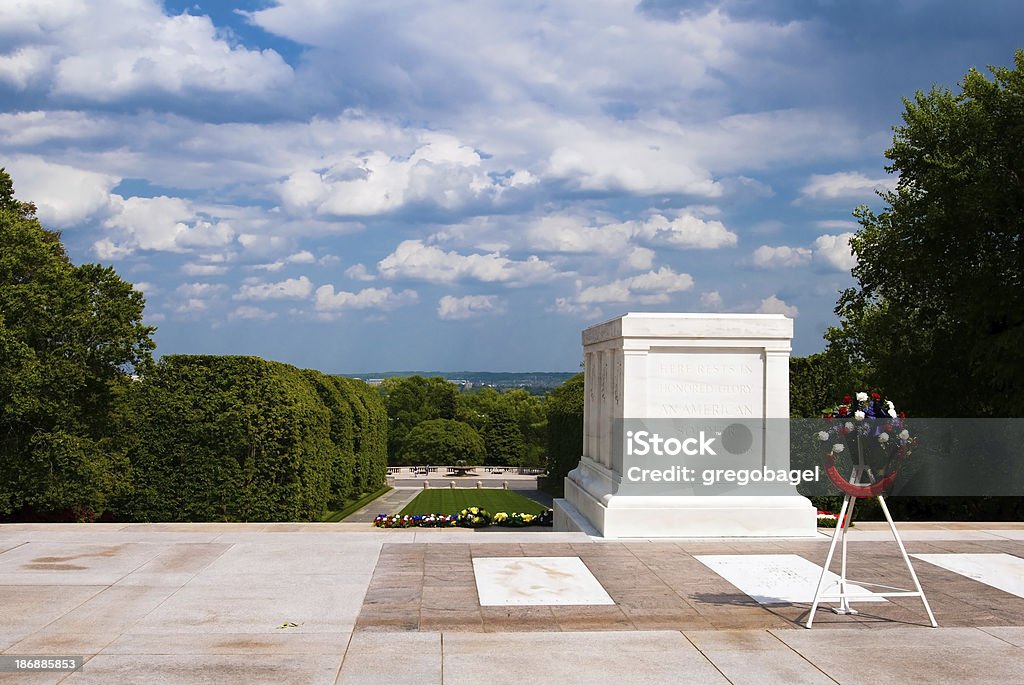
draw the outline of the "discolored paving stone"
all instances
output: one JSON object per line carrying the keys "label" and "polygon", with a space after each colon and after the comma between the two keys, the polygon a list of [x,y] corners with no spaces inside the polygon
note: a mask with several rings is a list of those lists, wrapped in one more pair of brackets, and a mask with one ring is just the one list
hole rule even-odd
{"label": "discolored paving stone", "polygon": [[420,613],[419,630],[438,631],[471,632],[483,632],[483,621],[481,612],[479,608],[474,610],[450,609],[421,609]]}
{"label": "discolored paving stone", "polygon": [[104,685],[115,683],[123,685],[196,685],[214,682],[225,685],[260,683],[330,685],[334,683],[341,665],[341,655],[282,655],[278,654],[214,655],[181,654],[171,655],[129,655],[101,654],[90,659],[82,670],[68,678],[68,684],[78,683]]}
{"label": "discolored paving stone", "polygon": [[485,632],[557,631],[561,629],[550,606],[485,606],[480,609]]}
{"label": "discolored paving stone", "polygon": [[616,606],[551,606],[551,610],[555,620],[562,631],[624,630],[632,630],[636,627],[621,608]]}
{"label": "discolored paving stone", "polygon": [[[579,631],[597,629],[651,630],[672,629],[755,629],[803,627],[810,604],[762,606],[693,557],[693,553],[729,553],[731,548],[743,549],[743,543],[716,541],[628,542],[603,541],[589,544],[573,543],[451,543],[452,554],[444,554],[429,546],[426,551],[401,544],[384,545],[356,629],[375,630],[388,623],[402,630],[434,630],[443,625],[448,630],[477,629],[482,621],[484,632],[551,630],[547,614],[523,614],[523,620],[514,626],[508,612],[479,610],[472,572],[473,557],[518,556],[579,556],[616,604],[602,609],[606,615],[585,612],[586,607],[552,608],[551,619],[559,631]],[[914,565],[940,623],[950,626],[984,625],[1024,625],[1024,600],[937,567],[920,563]],[[861,613],[855,617],[833,614],[828,603],[821,606],[815,618],[816,627],[857,629],[884,622],[900,625],[927,625],[927,616],[919,598],[891,598],[889,602],[854,604]],[[848,576],[853,580],[912,590],[912,581],[895,544],[880,551],[878,542],[849,543]],[[794,552],[816,565],[823,562],[828,544],[803,542],[776,541],[759,544],[758,549]],[[375,609],[421,610],[414,622],[409,613],[383,614]],[[402,584],[404,590],[388,593],[387,586]],[[1024,544],[999,543],[1020,552]],[[930,551],[932,542],[916,543]],[[838,571],[839,561],[835,559],[831,570]],[[954,541],[953,546],[973,543]]]}

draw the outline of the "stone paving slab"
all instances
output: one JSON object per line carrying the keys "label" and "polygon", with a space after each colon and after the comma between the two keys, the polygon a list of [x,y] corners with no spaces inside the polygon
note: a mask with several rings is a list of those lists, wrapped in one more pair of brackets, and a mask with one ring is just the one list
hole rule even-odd
{"label": "stone paving slab", "polygon": [[349,523],[372,523],[377,515],[382,513],[386,514],[397,513],[416,497],[422,490],[410,487],[394,487],[393,489],[346,517],[345,521]]}
{"label": "stone paving slab", "polygon": [[217,655],[184,654],[180,655],[124,655],[103,653],[90,659],[80,672],[72,674],[61,682],[71,685],[226,685],[334,685],[341,664],[342,655],[289,655],[271,654]]}
{"label": "stone paving slab", "polygon": [[381,683],[392,685],[428,685],[442,682],[442,658],[441,633],[415,633],[399,634],[366,632],[354,634],[347,650],[338,680],[338,685],[377,685]]}
{"label": "stone paving slab", "polygon": [[952,628],[934,629],[902,626],[898,628],[880,626],[870,631],[833,630],[826,635],[812,631],[771,631],[774,635],[839,683],[889,683],[926,682],[934,685],[972,683],[1006,684],[1024,682],[1024,653],[1021,649],[977,628]]}
{"label": "stone paving slab", "polygon": [[[820,669],[768,631],[685,631],[685,635],[696,648],[734,685],[828,685],[836,682],[823,673]],[[751,668],[751,663],[756,663],[758,668]]]}
{"label": "stone paving slab", "polygon": [[[799,603],[762,607],[694,558],[702,554],[796,554],[820,564],[830,540],[742,540],[606,541],[544,531],[382,531],[343,524],[26,524],[0,527],[0,652],[89,656],[81,673],[0,674],[0,683],[304,683],[475,682],[668,682],[1024,682],[1024,600],[932,564],[915,564],[942,629],[921,628],[926,620],[919,599],[894,597],[884,607],[860,604],[857,617],[818,611],[814,631],[800,628],[808,607]],[[503,556],[580,557],[616,603],[611,606],[480,607],[472,571],[473,559]],[[986,530],[923,528],[929,539],[907,541],[910,553],[1001,553],[1024,557],[1024,541],[1009,536],[1023,527]],[[891,538],[858,541],[850,537],[850,578],[897,585],[908,579]],[[962,533],[987,533],[965,539]]]}
{"label": "stone paving slab", "polygon": [[351,637],[348,632],[300,633],[281,630],[271,634],[245,633],[215,633],[197,632],[176,634],[130,632],[122,635],[102,650],[106,654],[131,655],[186,655],[190,654],[213,655],[277,654],[286,655],[330,655],[343,654]]}
{"label": "stone paving slab", "polygon": [[675,630],[627,634],[603,632],[521,634],[443,634],[443,682],[447,685],[521,685],[525,683],[557,683],[561,685],[592,685],[596,683],[629,683],[634,685],[686,682],[716,684],[729,682],[682,633]]}
{"label": "stone paving slab", "polygon": [[[694,558],[714,549],[703,543],[603,543],[556,545],[505,542],[492,544],[453,545],[448,555],[435,546],[396,544],[383,547],[356,626],[360,630],[440,630],[497,632],[514,623],[517,631],[583,630],[736,629],[798,628],[805,622],[811,601],[762,605]],[[609,607],[559,606],[528,614],[494,611],[480,605],[472,559],[496,557],[559,556],[580,558],[616,604]],[[933,565],[920,563],[915,566],[940,626],[1024,625],[1024,599]],[[849,544],[848,577],[852,580],[911,589],[912,582],[895,545],[858,542]],[[823,605],[815,618],[817,627],[864,627],[887,622],[926,626],[928,619],[919,598],[895,598],[879,603],[853,603],[860,613],[855,616],[839,616],[828,610],[833,603]],[[803,549],[801,557],[811,564],[822,563],[826,550],[824,544]],[[1006,553],[1024,553],[1024,546],[1004,540],[997,545]],[[921,543],[908,543],[913,554]],[[755,543],[754,550],[766,549]],[[728,549],[743,547],[734,543]]]}

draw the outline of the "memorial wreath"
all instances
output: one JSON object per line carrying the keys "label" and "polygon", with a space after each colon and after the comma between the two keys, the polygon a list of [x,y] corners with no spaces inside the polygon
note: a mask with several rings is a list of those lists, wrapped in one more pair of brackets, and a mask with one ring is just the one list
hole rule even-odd
{"label": "memorial wreath", "polygon": [[[878,393],[857,392],[852,396],[847,394],[841,403],[822,413],[829,425],[818,433],[817,438],[829,445],[829,452],[825,459],[826,473],[830,480],[840,491],[855,497],[870,497],[879,495],[889,489],[897,478],[899,465],[910,455],[917,441],[909,432],[904,413],[897,411],[893,402],[884,398]],[[836,464],[843,452],[849,454],[855,465],[870,471],[875,480],[869,483],[852,482],[840,474]]]}

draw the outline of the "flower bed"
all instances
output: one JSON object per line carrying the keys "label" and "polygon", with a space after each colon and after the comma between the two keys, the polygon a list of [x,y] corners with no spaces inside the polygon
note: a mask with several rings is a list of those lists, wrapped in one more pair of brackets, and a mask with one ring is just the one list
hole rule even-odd
{"label": "flower bed", "polygon": [[838,517],[834,514],[830,512],[822,510],[817,510],[817,527],[826,528],[833,528],[837,527]]}
{"label": "flower bed", "polygon": [[499,512],[493,515],[483,509],[476,507],[470,507],[457,514],[400,515],[396,514],[379,514],[374,521],[374,526],[384,528],[445,527],[482,528],[489,526],[514,527],[541,526],[550,527],[553,523],[553,511],[549,509],[539,514]]}

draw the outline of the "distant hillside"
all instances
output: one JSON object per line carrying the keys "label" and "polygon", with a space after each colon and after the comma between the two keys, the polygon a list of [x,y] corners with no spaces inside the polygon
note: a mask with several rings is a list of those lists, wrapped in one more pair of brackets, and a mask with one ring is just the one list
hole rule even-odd
{"label": "distant hillside", "polygon": [[560,385],[577,372],[491,372],[469,371],[387,371],[385,372],[369,372],[353,374],[339,374],[347,377],[360,379],[371,382],[393,377],[405,377],[415,375],[426,377],[440,376],[451,382],[461,385],[465,389],[470,391],[482,387],[493,387],[500,390],[522,388],[534,393],[541,394]]}

